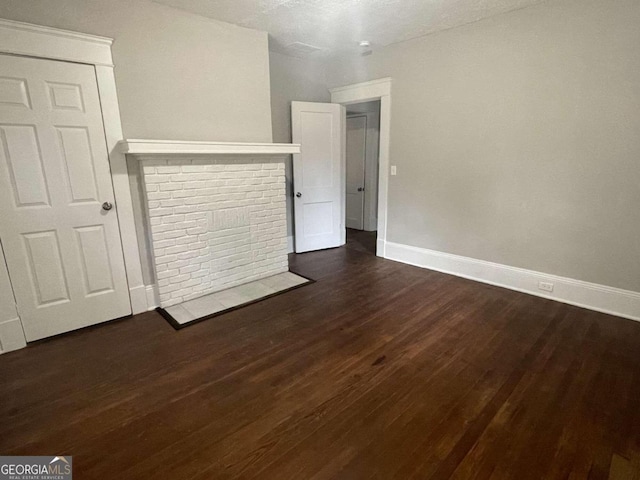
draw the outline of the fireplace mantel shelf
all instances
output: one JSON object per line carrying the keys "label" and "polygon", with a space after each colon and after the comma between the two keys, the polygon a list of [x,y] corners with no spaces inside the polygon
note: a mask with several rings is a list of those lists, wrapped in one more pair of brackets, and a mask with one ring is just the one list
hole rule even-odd
{"label": "fireplace mantel shelf", "polygon": [[122,153],[136,155],[190,155],[199,154],[203,155],[220,154],[232,155],[236,154],[247,155],[283,155],[300,153],[300,144],[259,143],[217,142],[189,141],[148,140],[142,139],[126,139],[119,142],[119,146]]}

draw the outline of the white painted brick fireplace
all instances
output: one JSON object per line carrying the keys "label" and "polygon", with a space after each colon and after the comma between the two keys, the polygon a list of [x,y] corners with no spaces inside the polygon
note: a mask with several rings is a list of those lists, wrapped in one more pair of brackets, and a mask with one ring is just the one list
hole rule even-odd
{"label": "white painted brick fireplace", "polygon": [[158,292],[161,307],[167,307],[211,293],[277,274],[288,270],[287,247],[284,155],[277,156],[199,155],[195,157],[163,155],[143,156],[138,157],[142,169]]}

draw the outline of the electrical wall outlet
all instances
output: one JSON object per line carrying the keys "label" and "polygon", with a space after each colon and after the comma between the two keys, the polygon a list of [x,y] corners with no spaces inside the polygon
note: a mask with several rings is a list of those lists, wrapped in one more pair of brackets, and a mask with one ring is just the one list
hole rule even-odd
{"label": "electrical wall outlet", "polygon": [[539,281],[538,284],[539,291],[540,290],[548,292],[553,292],[554,286],[554,284],[549,282],[547,282]]}
{"label": "electrical wall outlet", "polygon": [[393,176],[397,175],[397,170],[395,165],[392,165],[390,168],[390,174]]}

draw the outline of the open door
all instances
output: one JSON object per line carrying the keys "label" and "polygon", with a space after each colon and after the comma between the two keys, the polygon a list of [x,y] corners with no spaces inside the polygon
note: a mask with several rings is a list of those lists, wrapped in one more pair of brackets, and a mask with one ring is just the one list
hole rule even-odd
{"label": "open door", "polygon": [[345,164],[344,159],[345,137],[344,120],[346,116],[345,108],[338,104],[299,102],[292,102],[292,141],[301,145],[301,153],[293,155],[293,171],[295,222],[295,251],[299,253],[341,246],[346,242],[345,217]]}
{"label": "open door", "polygon": [[364,230],[365,188],[365,167],[367,152],[367,115],[347,116],[346,123],[346,227],[351,229]]}

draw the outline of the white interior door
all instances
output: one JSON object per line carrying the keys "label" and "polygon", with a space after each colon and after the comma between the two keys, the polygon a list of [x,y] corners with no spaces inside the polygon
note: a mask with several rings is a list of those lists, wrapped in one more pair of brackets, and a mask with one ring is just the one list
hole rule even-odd
{"label": "white interior door", "polygon": [[367,148],[366,142],[367,130],[367,115],[359,115],[357,116],[349,116],[346,120],[346,227],[359,230],[364,230],[365,173],[366,154]]}
{"label": "white interior door", "polygon": [[116,209],[107,210],[114,199],[94,66],[29,58],[0,55],[0,235],[18,309],[27,340],[31,341],[126,315],[131,313]]}
{"label": "white interior door", "polygon": [[299,102],[292,102],[292,142],[301,144],[301,153],[295,155],[293,160],[295,211],[295,250],[299,253],[344,245],[346,235],[344,218],[345,212],[344,135],[343,120],[346,115],[344,107],[338,104]]}

